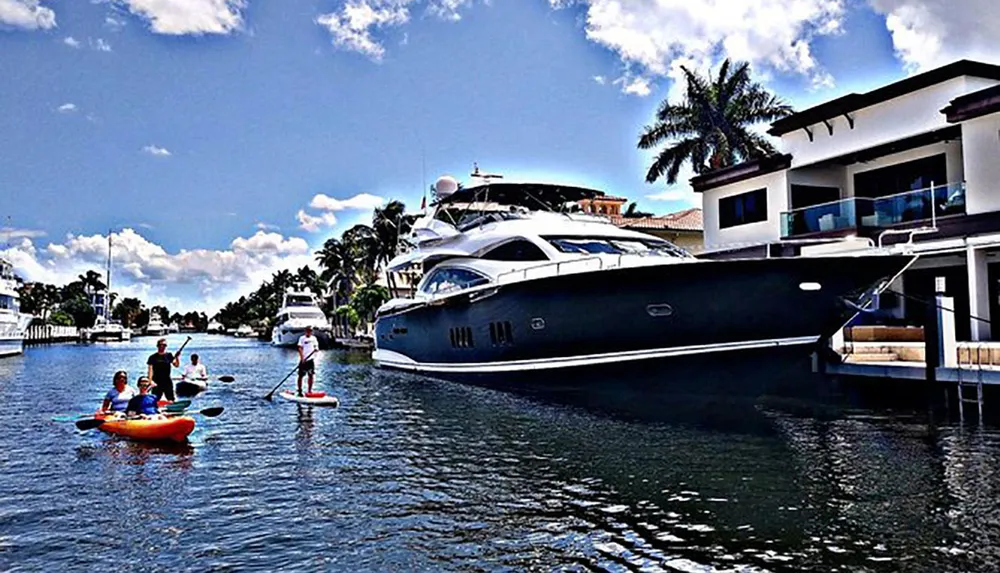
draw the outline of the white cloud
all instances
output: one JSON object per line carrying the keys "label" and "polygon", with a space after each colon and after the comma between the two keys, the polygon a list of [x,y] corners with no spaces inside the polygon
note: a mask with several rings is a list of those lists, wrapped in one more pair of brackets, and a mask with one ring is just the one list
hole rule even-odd
{"label": "white cloud", "polygon": [[607,83],[607,79],[604,76],[600,75],[596,75],[592,77],[593,80],[600,85],[604,85]]}
{"label": "white cloud", "polygon": [[268,231],[269,230],[279,230],[280,226],[263,222],[257,222],[255,226],[258,230]]}
{"label": "white cloud", "polygon": [[699,68],[707,68],[723,56],[748,61],[755,66],[802,74],[828,83],[829,77],[814,59],[810,43],[815,36],[838,33],[841,29],[845,0],[707,0],[700,2],[676,0],[549,0],[552,7],[559,8],[578,3],[586,6],[585,32],[588,39],[613,51],[619,56],[627,70],[622,86],[623,91],[640,95],[649,87],[649,78],[670,77],[681,60],[697,63]]}
{"label": "white cloud", "polygon": [[[124,296],[140,296],[147,305],[174,302],[171,307],[186,306],[178,302],[180,298],[188,298],[188,305],[211,311],[241,293],[254,289],[274,271],[315,265],[309,246],[304,239],[260,231],[248,238],[235,238],[227,250],[193,249],[171,253],[128,227],[122,232],[112,234],[113,290]],[[28,237],[0,253],[14,265],[16,271],[24,280],[61,284],[71,281],[88,269],[103,271],[108,250],[108,236],[69,235],[64,241],[37,248]]]}
{"label": "white cloud", "polygon": [[52,9],[42,6],[40,0],[0,0],[0,29],[7,27],[21,28],[29,30],[44,29],[50,29],[56,27],[55,13]]}
{"label": "white cloud", "polygon": [[647,78],[641,77],[630,77],[626,75],[614,81],[613,83],[622,86],[622,92],[627,94],[634,95],[641,97],[645,97],[651,94],[651,89],[650,82]]}
{"label": "white cloud", "polygon": [[165,148],[154,145],[147,145],[142,148],[142,151],[150,155],[160,157],[167,157],[172,155],[170,151]]}
{"label": "white cloud", "polygon": [[102,38],[98,38],[95,40],[91,39],[89,41],[91,48],[97,51],[106,52],[111,52],[112,49],[109,43]]}
{"label": "white cloud", "polygon": [[299,223],[299,228],[312,233],[317,232],[324,228],[333,227],[337,222],[336,216],[331,212],[324,212],[317,216],[311,215],[300,209],[295,217]]}
{"label": "white cloud", "polygon": [[115,0],[116,3],[125,6],[132,13],[149,21],[152,32],[168,35],[228,34],[241,28],[243,23],[242,11],[247,4],[246,0]]}
{"label": "white cloud", "polygon": [[144,229],[151,230],[155,228],[154,226],[148,223],[142,222],[143,223],[138,223],[137,226]]}
{"label": "white cloud", "polygon": [[110,15],[105,17],[105,26],[114,31],[118,31],[125,26],[125,22]]}
{"label": "white cloud", "polygon": [[7,242],[15,239],[28,238],[36,238],[45,236],[46,232],[41,230],[27,229],[23,229],[11,227],[0,227],[0,241]]}
{"label": "white cloud", "polygon": [[77,106],[73,103],[69,102],[61,105],[56,110],[61,113],[72,113],[78,110]]}
{"label": "white cloud", "polygon": [[997,31],[1000,27],[1000,8],[995,0],[964,0],[959,3],[954,0],[870,0],[873,9],[886,17],[886,26],[892,37],[896,53],[908,71],[914,73],[943,65],[955,60],[965,58],[997,62],[1000,58],[1000,43],[997,39]]}
{"label": "white cloud", "polygon": [[311,208],[326,211],[339,211],[351,209],[356,209],[360,210],[369,209],[373,209],[382,206],[385,200],[383,198],[366,193],[361,193],[347,199],[342,200],[331,197],[324,194],[318,194],[314,196],[309,205]]}
{"label": "white cloud", "polygon": [[[348,0],[339,11],[319,15],[314,21],[328,30],[331,35],[333,45],[341,49],[360,53],[377,62],[381,61],[385,54],[385,48],[382,42],[373,33],[384,28],[400,27],[411,20],[410,7],[424,4],[428,13],[441,19],[454,22],[461,19],[460,10],[472,4],[473,0],[389,0]],[[408,37],[404,35],[403,44],[408,43]]]}
{"label": "white cloud", "polygon": [[72,48],[77,49],[80,47],[81,43],[77,40],[71,36],[66,37],[62,40],[64,44]]}

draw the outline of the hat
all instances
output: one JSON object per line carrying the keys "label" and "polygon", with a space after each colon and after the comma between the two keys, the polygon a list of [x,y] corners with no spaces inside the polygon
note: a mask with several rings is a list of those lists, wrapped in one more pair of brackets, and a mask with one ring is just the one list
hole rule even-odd
{"label": "hat", "polygon": [[137,385],[140,388],[146,388],[152,386],[152,382],[146,377],[144,376],[139,378]]}

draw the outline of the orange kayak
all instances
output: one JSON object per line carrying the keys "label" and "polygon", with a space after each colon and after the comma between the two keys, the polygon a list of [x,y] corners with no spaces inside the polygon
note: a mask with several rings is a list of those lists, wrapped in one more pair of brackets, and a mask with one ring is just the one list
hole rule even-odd
{"label": "orange kayak", "polygon": [[97,429],[105,432],[137,440],[148,440],[152,441],[167,440],[181,442],[194,430],[195,420],[188,416],[175,416],[150,419],[127,419],[118,414],[109,415],[97,414],[94,418],[108,420]]}

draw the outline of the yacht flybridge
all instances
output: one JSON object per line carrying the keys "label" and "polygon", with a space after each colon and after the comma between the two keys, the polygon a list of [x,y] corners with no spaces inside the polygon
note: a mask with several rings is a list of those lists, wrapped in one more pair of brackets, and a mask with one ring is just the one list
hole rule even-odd
{"label": "yacht flybridge", "polygon": [[666,240],[616,227],[605,218],[578,212],[580,200],[601,197],[603,192],[572,186],[529,183],[488,183],[461,190],[450,176],[437,180],[431,211],[416,222],[408,240],[412,249],[389,263],[390,271],[417,268],[424,273],[412,298],[389,300],[376,314],[374,359],[381,367],[419,372],[441,378],[484,382],[526,372],[548,374],[603,364],[637,362],[643,365],[684,355],[808,345],[836,332],[914,260],[912,256],[886,254],[733,260],[699,260]]}

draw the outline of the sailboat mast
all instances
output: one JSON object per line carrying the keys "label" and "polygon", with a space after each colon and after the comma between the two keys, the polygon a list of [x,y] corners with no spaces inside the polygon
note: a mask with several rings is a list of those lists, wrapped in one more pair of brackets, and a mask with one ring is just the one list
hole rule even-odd
{"label": "sailboat mast", "polygon": [[106,320],[110,321],[111,313],[111,258],[112,242],[111,229],[109,229],[108,244],[107,275],[107,298],[105,302],[105,316]]}

